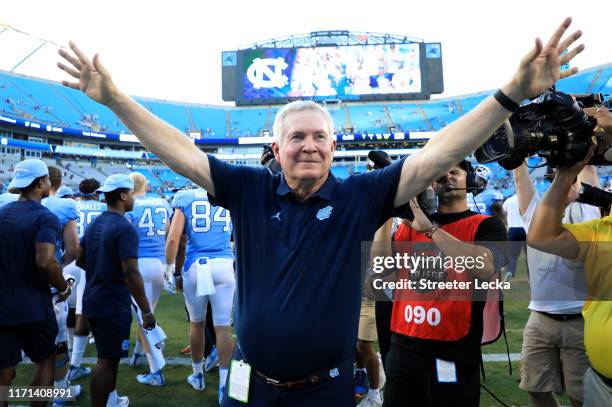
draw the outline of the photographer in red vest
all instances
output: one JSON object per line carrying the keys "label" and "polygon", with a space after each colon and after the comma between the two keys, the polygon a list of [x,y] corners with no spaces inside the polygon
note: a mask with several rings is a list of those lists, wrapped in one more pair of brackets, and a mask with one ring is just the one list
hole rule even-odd
{"label": "photographer in red vest", "polygon": [[[486,187],[486,183],[473,168],[470,162],[463,160],[433,184],[438,198],[438,211],[428,218],[419,207],[417,200],[409,202],[415,218],[400,225],[395,235],[396,250],[410,253],[413,258],[431,256],[432,252],[447,259],[454,259],[453,263],[444,262],[443,266],[416,267],[414,262],[408,271],[415,286],[405,290],[396,290],[391,326],[392,335],[391,346],[386,362],[387,384],[385,389],[384,406],[478,406],[480,394],[480,372],[484,301],[474,301],[478,282],[488,281],[506,261],[501,251],[483,242],[507,240],[506,228],[500,218],[482,215],[468,210],[466,192],[479,193]],[[472,264],[458,262],[459,258],[479,259]],[[428,251],[418,251],[419,244],[429,246]],[[424,287],[425,282],[441,288]],[[400,269],[399,277],[407,277]],[[462,288],[447,288],[453,284]]]}

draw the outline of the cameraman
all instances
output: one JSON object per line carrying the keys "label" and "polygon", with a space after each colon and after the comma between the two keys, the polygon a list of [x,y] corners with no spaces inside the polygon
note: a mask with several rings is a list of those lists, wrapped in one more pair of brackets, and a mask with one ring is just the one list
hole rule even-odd
{"label": "cameraman", "polygon": [[[385,389],[384,406],[479,406],[480,382],[481,341],[483,333],[483,313],[485,302],[473,300],[475,292],[464,290],[468,297],[460,300],[448,299],[432,299],[447,295],[450,291],[438,289],[421,297],[419,291],[409,290],[409,300],[399,299],[397,290],[393,306],[391,347],[386,362],[387,383]],[[433,184],[439,200],[438,212],[429,219],[418,206],[416,199],[411,200],[410,206],[414,214],[414,221],[400,224],[395,235],[394,241],[423,242],[433,243],[447,256],[469,256],[474,258],[485,256],[483,269],[474,268],[465,273],[449,269],[444,270],[445,280],[486,281],[502,266],[506,258],[491,248],[463,242],[506,241],[507,237],[505,225],[498,217],[481,215],[469,210],[466,194],[470,189],[466,182],[472,166],[464,160]],[[440,316],[438,323],[418,322],[417,318],[406,318],[416,309],[425,306],[428,312],[435,310]]]}
{"label": "cameraman", "polygon": [[[612,256],[610,256],[610,242],[612,242],[612,217],[608,216],[604,218],[571,225],[562,223],[563,199],[569,192],[575,180],[593,154],[592,148],[584,160],[571,167],[562,168],[558,170],[552,185],[537,206],[527,238],[529,245],[543,251],[571,260],[583,262],[589,297],[582,310],[584,318],[584,344],[590,365],[584,376],[583,382],[585,407],[612,405],[612,345],[609,334],[612,330],[612,301],[594,301],[590,299],[608,300],[612,299]],[[599,126],[610,136],[612,135],[612,114],[605,109],[592,108],[584,110],[596,118]]]}
{"label": "cameraman", "polygon": [[[586,289],[583,265],[528,247],[526,251],[531,295],[529,307],[531,313],[523,332],[520,388],[529,392],[530,404],[537,407],[555,405],[556,401],[553,392],[558,393],[566,392],[571,399],[574,406],[580,406],[582,399],[582,377],[588,365],[583,342],[583,334],[584,326],[581,313]],[[581,180],[590,184],[598,185],[599,181],[594,167],[589,166],[581,172],[571,190],[560,201],[565,213],[564,223],[577,223],[599,218],[599,208],[575,202]],[[524,162],[514,173],[519,209],[527,231],[532,227],[532,219],[540,198],[530,177],[527,166]]]}

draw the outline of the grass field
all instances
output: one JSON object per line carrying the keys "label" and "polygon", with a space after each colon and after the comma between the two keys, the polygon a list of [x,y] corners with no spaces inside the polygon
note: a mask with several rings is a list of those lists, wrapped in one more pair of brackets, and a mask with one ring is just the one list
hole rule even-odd
{"label": "grass field", "polygon": [[[135,376],[148,370],[143,366],[134,368],[121,364],[118,379],[118,394],[130,396],[130,406],[159,406],[176,407],[199,406],[204,407],[217,406],[218,370],[206,374],[206,389],[202,392],[195,392],[186,382],[186,378],[191,372],[191,366],[169,366],[165,367],[166,386],[161,388],[154,388],[136,383]],[[155,315],[169,336],[165,350],[165,356],[181,357],[180,351],[188,342],[188,323],[185,317],[184,304],[182,295],[170,296],[164,292]],[[513,375],[509,375],[507,362],[486,362],[485,366],[486,380],[483,384],[509,406],[527,406],[527,394],[518,388],[518,362],[512,362]],[[528,317],[527,300],[511,300],[505,302],[505,317],[510,353],[521,353],[522,331]],[[33,366],[23,364],[18,366],[16,379],[13,385],[24,385],[29,382],[33,371]],[[74,382],[82,385],[84,391],[77,402],[70,404],[77,406],[89,406],[89,378]],[[506,353],[504,341],[502,337],[496,343],[483,347],[483,353]],[[502,406],[483,390],[481,400],[481,407]],[[520,266],[516,279],[517,283],[526,284],[526,275],[522,261],[519,261]],[[85,356],[95,357],[95,346],[89,344]],[[561,398],[562,405],[569,405],[569,399]],[[134,326],[131,338],[136,338]]]}

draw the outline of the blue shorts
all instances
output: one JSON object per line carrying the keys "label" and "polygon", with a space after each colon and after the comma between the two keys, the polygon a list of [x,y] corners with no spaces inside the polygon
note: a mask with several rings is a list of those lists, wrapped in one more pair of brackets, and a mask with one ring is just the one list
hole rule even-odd
{"label": "blue shorts", "polygon": [[[229,386],[225,385],[225,393],[223,397],[222,407],[310,407],[332,406],[337,407],[355,407],[355,400],[353,390],[353,360],[348,360],[338,366],[339,375],[332,379],[306,387],[292,390],[280,389],[266,383],[264,379],[251,372],[249,395],[249,402],[245,403],[229,398],[227,392]],[[231,359],[240,360],[242,356],[237,346]]]}
{"label": "blue shorts", "polygon": [[124,312],[117,317],[112,319],[108,318],[88,318],[94,338],[99,359],[120,359],[128,356],[130,330],[132,321],[132,317],[130,312]]}
{"label": "blue shorts", "polygon": [[39,321],[15,325],[6,325],[0,326],[0,370],[17,365],[22,359],[21,350],[35,363],[39,363],[56,351],[55,339],[58,332],[58,328],[55,315],[51,309],[46,319]]}

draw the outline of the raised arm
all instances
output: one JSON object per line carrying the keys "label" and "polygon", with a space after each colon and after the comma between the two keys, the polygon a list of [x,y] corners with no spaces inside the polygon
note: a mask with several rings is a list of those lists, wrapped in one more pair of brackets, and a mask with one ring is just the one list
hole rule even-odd
{"label": "raised arm", "polygon": [[[512,114],[492,97],[489,97],[469,113],[443,129],[427,143],[425,147],[405,160],[395,200],[395,206],[401,206],[427,187],[430,182],[438,177],[485,142],[491,135]],[[517,71],[511,81],[501,88],[502,92],[514,102],[519,103],[526,98],[536,96],[547,89],[561,78],[574,74],[578,68],[560,72],[560,66],[568,62],[584,49],[584,45],[579,45],[563,56],[559,55],[581,36],[580,30],[562,40],[563,35],[571,23],[571,18],[567,18],[557,29],[544,47],[540,38],[536,39],[534,48],[522,59]]]}
{"label": "raised arm", "polygon": [[579,182],[588,184],[594,187],[601,188],[601,182],[597,172],[596,166],[591,165],[587,165],[578,175],[578,180]]}
{"label": "raised arm", "polygon": [[517,194],[519,208],[520,214],[524,216],[534,196],[537,192],[529,173],[527,165],[523,162],[520,166],[513,171],[515,186]]}
{"label": "raised arm", "polygon": [[566,167],[558,169],[552,184],[538,205],[535,212],[528,232],[527,239],[528,244],[536,249],[570,259],[576,259],[580,251],[579,244],[571,232],[563,228],[562,221],[566,202],[570,189],[578,175],[593,155],[592,147],[584,160],[571,167]]}
{"label": "raised arm", "polygon": [[98,53],[90,60],[74,43],[70,42],[71,53],[64,49],[60,49],[58,53],[70,64],[57,63],[59,67],[78,81],[62,81],[63,85],[80,90],[97,102],[109,107],[126,126],[139,140],[143,146],[153,153],[174,171],[190,179],[207,190],[214,197],[214,189],[207,155],[197,148],[193,142],[178,130],[152,114],[116,87],[109,72],[102,66]]}
{"label": "raised arm", "polygon": [[[495,263],[493,254],[490,249],[477,244],[464,242],[458,239],[444,230],[438,227],[431,235],[432,242],[446,255],[455,258],[463,257],[475,259],[481,258],[483,266],[479,267],[475,265],[471,268],[465,268],[473,277],[484,280],[489,280],[495,271]],[[434,225],[423,212],[420,208],[416,198],[411,198],[410,205],[414,215],[414,220],[409,223],[411,228],[418,232],[422,232],[431,231]]]}

